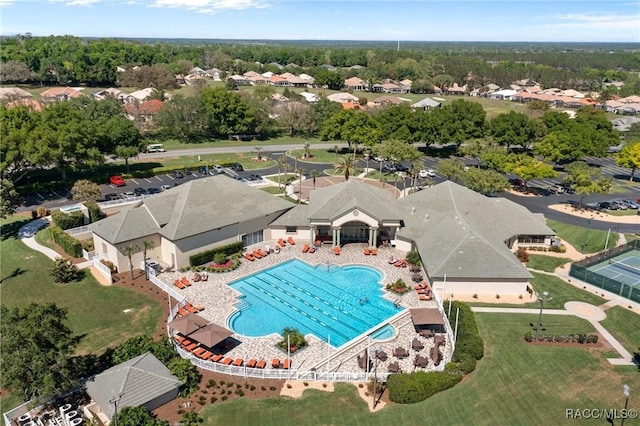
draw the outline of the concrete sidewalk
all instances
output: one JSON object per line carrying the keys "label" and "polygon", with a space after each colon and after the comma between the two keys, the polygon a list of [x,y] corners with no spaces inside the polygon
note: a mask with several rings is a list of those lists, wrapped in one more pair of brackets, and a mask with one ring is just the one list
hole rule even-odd
{"label": "concrete sidewalk", "polygon": [[49,217],[45,218],[39,218],[28,223],[21,227],[18,233],[19,239],[30,248],[43,254],[52,260],[55,260],[61,257],[57,252],[36,242],[35,235],[39,229],[49,225],[50,221]]}

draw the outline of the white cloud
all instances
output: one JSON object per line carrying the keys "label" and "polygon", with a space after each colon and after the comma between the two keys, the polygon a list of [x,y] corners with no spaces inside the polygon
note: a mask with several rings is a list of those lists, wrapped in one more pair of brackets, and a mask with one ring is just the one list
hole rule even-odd
{"label": "white cloud", "polygon": [[0,0],[0,7],[9,6],[14,3],[15,0]]}
{"label": "white cloud", "polygon": [[92,4],[101,2],[103,0],[51,0],[52,2],[59,3],[63,3],[67,6],[84,6]]}
{"label": "white cloud", "polygon": [[606,14],[600,13],[577,13],[573,14],[559,14],[553,15],[542,21],[549,21],[549,24],[543,24],[544,27],[567,28],[600,29],[609,28],[613,29],[628,28],[638,28],[638,22],[640,22],[640,13],[632,14],[624,14],[610,13]]}
{"label": "white cloud", "polygon": [[202,13],[213,14],[223,10],[233,10],[256,9],[260,9],[269,7],[269,4],[261,0],[154,0],[151,4],[152,7],[184,8],[191,10],[195,10]]}

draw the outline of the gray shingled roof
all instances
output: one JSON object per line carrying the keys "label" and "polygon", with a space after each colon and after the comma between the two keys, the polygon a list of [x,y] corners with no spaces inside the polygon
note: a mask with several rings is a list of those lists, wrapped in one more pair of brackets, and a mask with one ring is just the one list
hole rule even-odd
{"label": "gray shingled roof", "polygon": [[236,223],[246,221],[289,209],[294,206],[289,202],[222,175],[218,175],[189,182],[152,197],[145,198],[142,204],[137,204],[115,215],[91,225],[94,232],[112,244],[117,244],[136,238],[141,238],[154,233],[159,233],[173,241]]}
{"label": "gray shingled roof", "polygon": [[114,416],[114,404],[108,401],[121,394],[118,404],[118,409],[126,406],[135,407],[140,406],[172,390],[180,387],[182,384],[158,359],[149,352],[112,367],[86,381],[87,392],[109,418]]}
{"label": "gray shingled roof", "polygon": [[309,203],[310,209],[308,218],[312,220],[335,219],[357,208],[380,221],[390,220],[397,221],[401,220],[401,215],[395,207],[397,202],[392,195],[386,191],[356,180],[345,181],[345,182],[314,190],[310,194]]}
{"label": "gray shingled roof", "polygon": [[524,207],[503,198],[489,198],[449,181],[442,183],[399,200],[406,226],[397,232],[399,238],[414,240],[430,276],[441,278],[446,274],[451,278],[527,279],[532,276],[513,254],[504,241],[515,235],[554,235],[555,233],[545,225],[540,215],[533,215]]}
{"label": "gray shingled roof", "polygon": [[309,205],[298,205],[285,213],[272,222],[269,226],[274,226],[287,227],[285,226],[308,227],[309,225]]}

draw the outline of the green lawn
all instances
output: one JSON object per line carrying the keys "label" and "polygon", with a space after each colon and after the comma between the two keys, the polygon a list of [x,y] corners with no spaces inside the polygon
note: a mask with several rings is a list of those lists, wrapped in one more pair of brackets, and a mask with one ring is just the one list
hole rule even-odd
{"label": "green lawn", "polygon": [[568,258],[561,258],[544,255],[534,254],[529,253],[529,260],[526,264],[527,267],[532,269],[545,271],[548,272],[552,272],[558,267],[567,263],[572,260]]}
{"label": "green lawn", "polygon": [[[606,300],[589,292],[575,287],[554,276],[546,274],[532,272],[534,278],[530,281],[535,291],[541,294],[546,291],[552,299],[544,304],[545,308],[552,309],[564,309],[564,304],[569,301],[579,301],[591,304],[597,306],[606,302]],[[514,307],[539,308],[540,304],[537,300],[535,294],[530,299],[528,294],[525,294],[525,298],[529,301],[523,305],[511,304],[477,303],[470,302],[469,304],[475,306],[506,307]]]}
{"label": "green lawn", "polygon": [[632,312],[620,306],[617,306],[606,310],[607,318],[600,323],[610,331],[619,342],[632,354],[640,351],[640,314]]}
{"label": "green lawn", "polygon": [[[517,315],[497,314],[476,314],[480,333],[485,340],[485,356],[474,373],[455,387],[416,404],[402,405],[391,404],[378,413],[369,413],[363,400],[358,399],[354,385],[338,384],[334,393],[308,390],[301,399],[272,398],[260,400],[238,399],[229,403],[218,403],[203,409],[204,424],[246,425],[254,423],[259,417],[261,425],[390,425],[501,425],[586,424],[565,419],[565,410],[571,408],[610,407],[622,408],[621,383],[628,383],[632,389],[640,389],[640,376],[634,367],[615,368],[608,364],[597,350],[526,344],[522,337],[537,320],[537,315]],[[588,322],[575,317],[557,316],[545,316],[542,321],[547,333],[573,333],[594,331]],[[631,400],[630,407],[637,407]]]}
{"label": "green lawn", "polygon": [[[551,220],[547,220],[547,225],[556,232],[559,238],[566,241],[579,251],[586,253],[594,253],[604,249],[608,232],[588,228],[588,221],[586,218],[584,221],[585,226],[581,227],[567,224]],[[616,241],[618,237],[617,233],[611,231],[610,241]],[[582,250],[584,246],[584,251]]]}
{"label": "green lawn", "polygon": [[[214,147],[223,147],[248,146],[252,148],[261,147],[263,152],[269,151],[269,146],[274,145],[290,145],[299,144],[303,145],[307,143],[313,144],[320,143],[337,143],[330,141],[322,141],[317,138],[308,138],[285,136],[265,140],[242,141],[228,140],[212,140],[195,143],[186,143],[173,139],[149,139],[147,143],[163,143],[166,150],[197,148]],[[342,145],[342,142],[338,142],[337,145]]]}
{"label": "green lawn", "polygon": [[284,188],[279,188],[276,186],[270,186],[266,187],[260,188],[261,190],[270,194],[278,195],[279,194],[283,194],[284,192]]}
{"label": "green lawn", "polygon": [[[291,150],[286,153],[294,159],[296,155],[300,155],[300,160],[298,161],[304,162],[324,164],[336,164],[336,159],[347,154],[348,152],[347,148],[345,147],[338,150],[337,155],[333,148],[321,149],[313,149],[313,144],[310,153],[311,158],[307,159],[302,158],[302,156],[305,152],[304,149],[295,150]],[[362,158],[362,154],[357,154],[357,158]],[[349,154],[352,155],[352,152]]]}
{"label": "green lawn", "polygon": [[152,335],[161,317],[162,311],[160,306],[152,299],[128,289],[101,286],[88,271],[82,281],[63,285],[54,283],[51,278],[49,272],[52,262],[43,255],[28,248],[16,238],[17,226],[27,222],[23,217],[15,216],[11,219],[2,221],[2,233],[0,267],[2,274],[2,303],[8,307],[23,307],[30,303],[53,303],[68,309],[68,324],[75,334],[83,336],[77,352],[99,354],[108,347],[114,346],[132,336],[139,334]]}

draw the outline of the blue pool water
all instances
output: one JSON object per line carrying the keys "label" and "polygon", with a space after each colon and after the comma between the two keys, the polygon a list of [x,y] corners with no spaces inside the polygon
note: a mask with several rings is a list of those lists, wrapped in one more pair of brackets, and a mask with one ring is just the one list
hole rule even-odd
{"label": "blue pool water", "polygon": [[231,283],[230,286],[243,294],[236,305],[238,311],[229,319],[229,327],[239,334],[249,336],[262,336],[274,333],[280,334],[285,327],[294,327],[304,334],[312,334],[336,347],[340,346],[402,310],[389,301],[382,298],[381,275],[376,269],[364,266],[348,266],[344,267],[321,265],[313,266],[295,259]]}
{"label": "blue pool water", "polygon": [[371,334],[371,339],[374,340],[386,340],[391,338],[395,336],[395,326],[394,328],[391,324],[387,324],[372,333]]}

